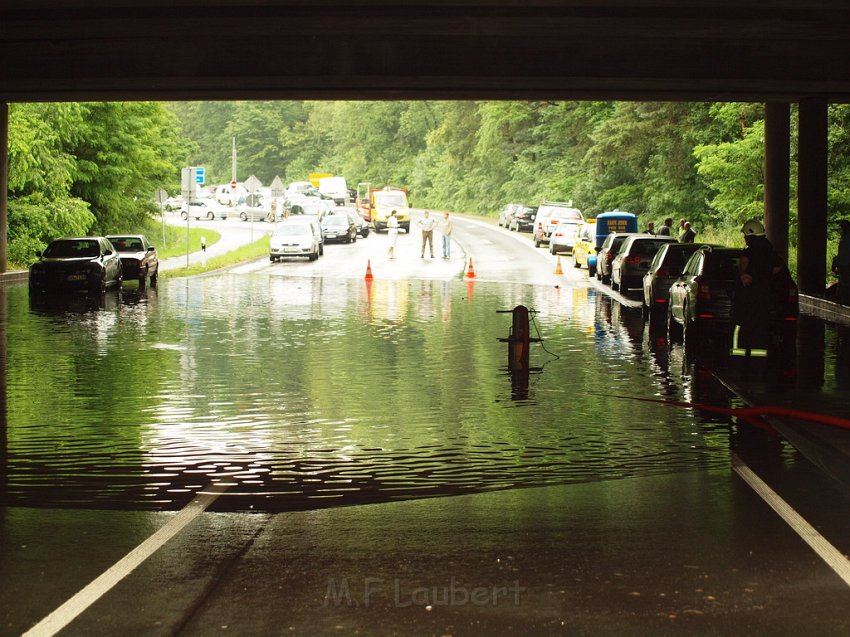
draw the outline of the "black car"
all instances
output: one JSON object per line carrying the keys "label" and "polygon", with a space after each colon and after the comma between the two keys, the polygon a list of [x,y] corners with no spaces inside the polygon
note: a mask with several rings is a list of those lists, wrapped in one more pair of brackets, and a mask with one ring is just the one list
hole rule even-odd
{"label": "black car", "polygon": [[336,241],[347,243],[351,243],[357,240],[357,228],[353,220],[347,212],[339,212],[324,215],[321,220],[321,225],[322,235],[325,242]]}
{"label": "black car", "polygon": [[519,206],[513,213],[508,228],[513,231],[533,231],[534,221],[537,211],[537,207],[527,206]]}
{"label": "black car", "polygon": [[693,243],[687,244],[674,243],[670,242],[662,246],[656,254],[643,278],[644,302],[644,308],[655,316],[666,314],[669,298],[670,287],[674,281],[680,277],[689,258],[702,245]]}
{"label": "black car", "polygon": [[109,287],[120,288],[123,278],[122,266],[120,256],[106,237],[76,237],[58,239],[51,242],[41,254],[39,260],[30,267],[29,278],[29,288],[31,292],[75,290],[87,290],[93,293],[103,293]]}
{"label": "black car", "polygon": [[[735,295],[739,288],[740,274],[740,261],[744,249],[701,246],[692,255],[684,267],[683,274],[671,285],[667,321],[670,338],[676,339],[684,335],[685,340],[702,340],[697,334],[706,332],[710,328],[719,328],[726,336],[733,321],[733,306]],[[765,309],[772,334],[764,334],[769,340],[788,341],[795,334],[798,311],[798,289],[786,267],[772,277],[769,306]]]}
{"label": "black car", "polygon": [[676,241],[673,237],[657,236],[645,234],[635,234],[624,241],[612,262],[611,275],[611,287],[625,293],[632,289],[640,289],[643,277],[648,270],[652,261],[662,246]]}
{"label": "black car", "polygon": [[121,260],[124,279],[137,279],[140,286],[144,286],[149,278],[151,287],[156,287],[158,276],[158,257],[155,247],[148,241],[144,235],[107,235],[107,238],[118,252]]}
{"label": "black car", "polygon": [[604,283],[609,283],[611,279],[612,265],[614,259],[623,243],[627,237],[631,236],[636,233],[609,233],[599,251],[597,257],[596,278]]}
{"label": "black car", "polygon": [[369,235],[371,227],[369,223],[358,213],[354,212],[348,212],[355,225],[357,229],[357,234],[365,239]]}

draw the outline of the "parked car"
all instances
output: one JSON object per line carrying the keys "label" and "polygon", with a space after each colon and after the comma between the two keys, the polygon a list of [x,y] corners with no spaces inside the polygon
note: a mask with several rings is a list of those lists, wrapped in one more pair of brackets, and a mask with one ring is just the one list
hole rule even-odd
{"label": "parked car", "polygon": [[227,208],[212,199],[201,199],[182,204],[181,217],[185,220],[190,216],[198,220],[204,218],[209,220],[213,220],[219,218],[223,220],[227,218]]}
{"label": "parked car", "polygon": [[235,189],[229,184],[220,185],[215,188],[214,194],[214,198],[216,202],[224,206],[233,206],[244,203],[249,193],[242,184],[237,184]]}
{"label": "parked car", "polygon": [[323,237],[325,242],[332,241],[338,241],[346,243],[351,243],[357,240],[357,229],[354,222],[348,213],[344,212],[339,213],[329,214],[324,215],[321,220],[321,225]]}
{"label": "parked car", "polygon": [[681,244],[677,242],[663,244],[650,264],[649,268],[643,278],[644,306],[651,316],[666,316],[669,299],[670,288],[673,282],[680,277],[688,260],[693,253],[702,246],[698,244]]}
{"label": "parked car", "polygon": [[513,212],[511,221],[508,227],[513,231],[529,231],[533,229],[534,225],[534,221],[537,211],[537,207],[534,207],[522,205]]}
{"label": "parked car", "polygon": [[75,290],[84,289],[94,293],[104,293],[108,287],[120,288],[123,278],[121,260],[118,253],[106,237],[91,236],[56,239],[50,243],[40,255],[40,259],[29,268],[29,288],[31,292]]}
{"label": "parked car", "polygon": [[548,243],[551,234],[555,227],[563,220],[583,221],[583,217],[580,211],[572,207],[570,203],[544,201],[537,209],[533,226],[533,238],[535,247],[539,247],[543,243]]}
{"label": "parked car", "polygon": [[596,219],[588,219],[581,223],[578,227],[575,244],[573,248],[573,253],[574,267],[578,268],[587,267],[589,276],[595,276],[596,268],[596,239],[595,237]]}
{"label": "parked car", "polygon": [[269,258],[272,263],[286,257],[306,257],[312,262],[320,257],[320,241],[321,231],[317,231],[315,226],[310,220],[292,219],[280,223],[271,237]]}
{"label": "parked car", "polygon": [[148,241],[144,235],[108,235],[107,238],[120,255],[124,279],[137,279],[140,286],[144,286],[149,278],[151,287],[156,287],[158,276],[158,257],[155,247]]}
{"label": "parked car", "polygon": [[336,207],[332,200],[325,200],[321,198],[299,193],[295,193],[288,196],[284,199],[284,206],[280,216],[285,216],[289,214],[312,214],[320,217],[329,212],[334,211]]}
{"label": "parked car", "polygon": [[596,264],[596,278],[604,283],[609,283],[611,278],[611,266],[616,255],[625,239],[635,233],[610,233],[604,241],[597,255]]}
{"label": "parked car", "polygon": [[513,216],[516,210],[522,206],[519,204],[510,203],[512,204],[507,204],[500,210],[498,218],[498,225],[501,227],[508,228],[512,222]]}
{"label": "parked car", "polygon": [[240,220],[245,221],[251,220],[256,221],[272,222],[276,221],[275,216],[270,207],[260,206],[250,206],[246,204],[241,204],[237,206],[236,211]]}
{"label": "parked car", "polygon": [[369,234],[371,229],[371,225],[359,214],[355,212],[348,212],[357,229],[357,234],[364,238],[366,238]]}
{"label": "parked car", "polygon": [[731,319],[733,299],[740,275],[739,263],[744,250],[737,248],[720,248],[701,245],[691,256],[685,265],[682,275],[671,284],[667,318],[669,338],[676,340],[684,334],[687,340],[701,339],[697,334],[710,327],[729,327]]}
{"label": "parked car", "polygon": [[549,236],[549,250],[551,254],[566,253],[572,254],[575,245],[579,226],[583,221],[582,217],[577,217],[571,212],[556,212],[550,219],[550,225],[552,229]]}
{"label": "parked car", "polygon": [[643,234],[635,234],[626,238],[613,260],[611,266],[611,287],[625,293],[633,289],[640,289],[643,278],[656,254],[663,245],[676,242],[676,238]]}
{"label": "parked car", "polygon": [[177,210],[181,209],[182,204],[183,200],[182,196],[175,196],[171,197],[168,197],[163,204],[165,211],[171,212]]}

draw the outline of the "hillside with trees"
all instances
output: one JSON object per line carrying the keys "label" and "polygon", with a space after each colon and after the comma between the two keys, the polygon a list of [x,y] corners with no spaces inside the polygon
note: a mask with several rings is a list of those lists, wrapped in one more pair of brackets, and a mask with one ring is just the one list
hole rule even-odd
{"label": "hillside with trees", "polygon": [[[442,101],[310,102],[236,102],[13,104],[10,110],[10,259],[24,264],[52,235],[121,230],[156,212],[151,196],[161,186],[174,195],[179,189],[180,166],[205,165],[209,184],[230,181],[232,138],[237,138],[239,180],[253,174],[268,185],[277,174],[285,181],[305,179],[310,171],[344,175],[351,186],[364,180],[376,185],[409,186],[414,206],[494,215],[505,202],[534,204],[542,200],[570,200],[589,215],[617,208],[634,212],[646,221],[685,216],[698,228],[732,229],[763,212],[763,105],[738,103]],[[850,105],[831,105],[829,210],[833,222],[850,214]],[[794,237],[796,166],[791,167],[792,243]],[[792,134],[792,164],[797,152]],[[796,112],[792,109],[792,128],[796,130]]]}

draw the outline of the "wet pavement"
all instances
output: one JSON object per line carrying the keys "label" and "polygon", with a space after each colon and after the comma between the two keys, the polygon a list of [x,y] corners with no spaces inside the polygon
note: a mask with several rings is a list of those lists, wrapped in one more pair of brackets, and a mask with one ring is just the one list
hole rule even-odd
{"label": "wet pavement", "polygon": [[[6,426],[0,439],[0,556],[0,634],[21,634],[154,533],[200,492],[221,488],[208,509],[72,622],[64,634],[576,634],[846,634],[848,587],[733,471],[733,455],[751,467],[843,553],[849,553],[848,488],[818,465],[817,456],[723,416],[664,400],[737,408],[747,405],[727,385],[759,404],[831,405],[839,412],[848,389],[843,332],[801,324],[801,348],[788,366],[752,370],[671,344],[634,308],[613,299],[565,263],[566,275],[552,283],[552,261],[538,252],[499,260],[493,258],[519,237],[460,223],[458,262],[438,265],[405,256],[391,277],[362,280],[362,260],[385,252],[385,235],[327,251],[318,277],[299,263],[264,264],[99,298],[30,304],[25,286],[1,286]],[[497,312],[521,303],[530,307],[543,342],[531,351],[535,373],[525,377],[508,374],[504,344],[510,317]],[[483,277],[463,279],[463,263],[472,255]],[[539,284],[520,282],[532,270]]]}

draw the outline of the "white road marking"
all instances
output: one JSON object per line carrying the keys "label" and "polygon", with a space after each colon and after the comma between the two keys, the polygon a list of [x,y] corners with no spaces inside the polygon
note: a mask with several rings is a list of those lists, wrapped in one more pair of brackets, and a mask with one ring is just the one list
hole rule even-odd
{"label": "white road marking", "polygon": [[210,485],[205,489],[161,528],[124,557],[25,633],[23,637],[49,637],[54,635],[70,623],[84,611],[128,575],[137,567],[183,529],[216,500],[227,487],[216,485]]}
{"label": "white road marking", "polygon": [[735,472],[785,521],[846,584],[850,587],[850,561],[761,479],[736,455],[732,453],[732,466]]}

